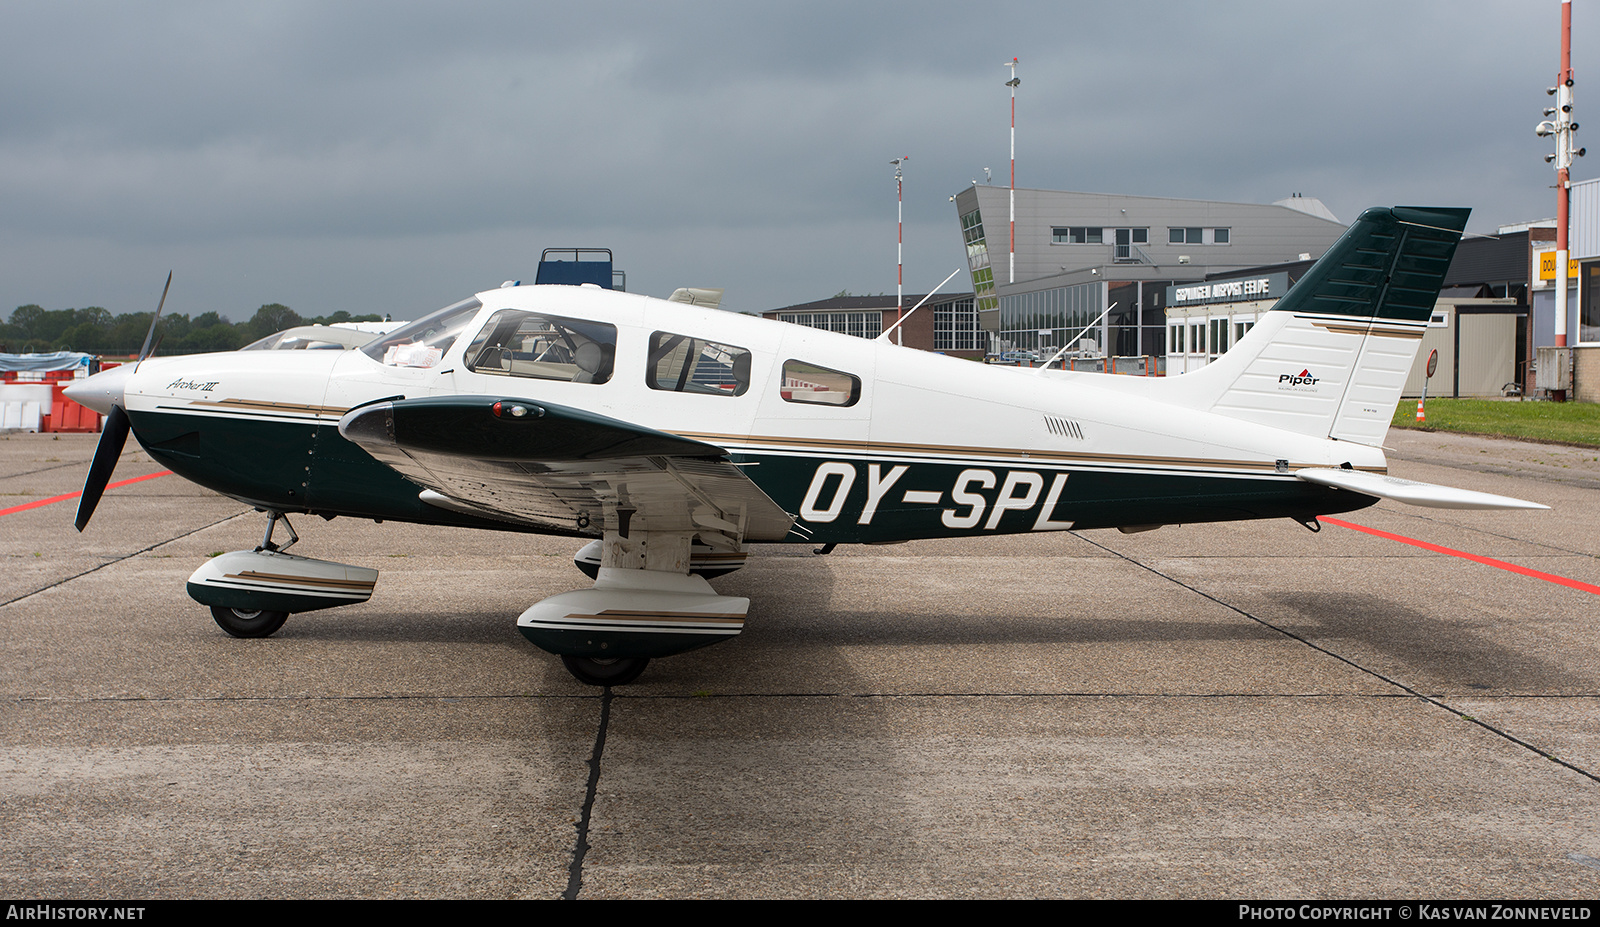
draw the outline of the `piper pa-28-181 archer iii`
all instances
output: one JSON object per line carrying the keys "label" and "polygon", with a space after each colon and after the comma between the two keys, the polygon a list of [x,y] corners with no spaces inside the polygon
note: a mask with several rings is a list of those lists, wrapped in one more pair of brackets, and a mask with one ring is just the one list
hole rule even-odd
{"label": "piper pa-28-181 archer iii", "polygon": [[77,516],[80,531],[89,518],[130,429],[153,459],[188,479],[263,510],[269,519],[261,546],[214,557],[191,576],[187,589],[232,636],[272,635],[291,613],[368,600],[378,571],[291,555],[271,540],[277,523],[293,512],[592,538],[575,558],[594,586],[543,598],[518,618],[519,631],[590,685],[625,684],[650,660],[726,640],[741,631],[750,600],[718,595],[706,579],[741,568],[751,543],[843,544],[1109,527],[1129,530],[1201,522],[1287,517],[1315,529],[1317,516],[1361,509],[1383,498],[1438,508],[1544,508],[1532,502],[1390,478],[1381,445],[1469,212],[1465,208],[1371,208],[1229,352],[1201,370],[1161,379],[989,366],[807,327],[588,286],[502,286],[433,313],[351,352],[250,352],[148,359],[98,374],[69,389],[70,397],[109,415]]}

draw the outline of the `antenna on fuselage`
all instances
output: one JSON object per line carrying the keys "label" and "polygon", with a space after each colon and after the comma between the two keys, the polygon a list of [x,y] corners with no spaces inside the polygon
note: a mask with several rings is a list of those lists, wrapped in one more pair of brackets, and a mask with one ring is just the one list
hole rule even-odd
{"label": "antenna on fuselage", "polygon": [[879,341],[887,340],[889,335],[925,303],[946,283],[961,271],[959,267],[937,286],[910,310],[902,314],[898,320],[875,339]]}

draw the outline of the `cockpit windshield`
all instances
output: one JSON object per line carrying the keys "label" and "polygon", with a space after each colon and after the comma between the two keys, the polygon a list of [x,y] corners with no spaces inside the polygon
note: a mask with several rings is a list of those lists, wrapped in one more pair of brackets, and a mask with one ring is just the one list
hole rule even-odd
{"label": "cockpit windshield", "polygon": [[386,365],[406,367],[433,367],[439,362],[461,332],[483,305],[477,298],[469,298],[423,317],[361,348],[369,357]]}

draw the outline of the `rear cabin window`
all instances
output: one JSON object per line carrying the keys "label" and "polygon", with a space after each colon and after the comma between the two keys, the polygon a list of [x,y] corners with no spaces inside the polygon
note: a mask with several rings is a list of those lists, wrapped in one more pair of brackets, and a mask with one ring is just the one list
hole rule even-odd
{"label": "rear cabin window", "polygon": [[861,391],[861,380],[854,375],[794,360],[784,362],[781,395],[785,401],[801,403],[843,406],[852,406],[858,401]]}
{"label": "rear cabin window", "polygon": [[751,373],[751,354],[748,350],[679,334],[656,332],[650,336],[645,383],[652,389],[685,393],[731,396],[742,396],[748,389]]}
{"label": "rear cabin window", "polygon": [[467,369],[480,374],[557,380],[582,383],[605,383],[612,377],[616,342],[616,327],[610,324],[508,309],[495,313],[469,346],[464,355]]}

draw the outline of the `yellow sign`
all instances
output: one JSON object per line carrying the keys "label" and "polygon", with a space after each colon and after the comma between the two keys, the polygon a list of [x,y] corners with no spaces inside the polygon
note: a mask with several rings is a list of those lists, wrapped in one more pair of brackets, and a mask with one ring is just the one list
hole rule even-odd
{"label": "yellow sign", "polygon": [[[1539,252],[1539,280],[1553,280],[1556,275],[1557,252],[1553,250]],[[1569,259],[1568,266],[1568,279],[1576,279],[1579,275],[1579,262],[1575,259]]]}

